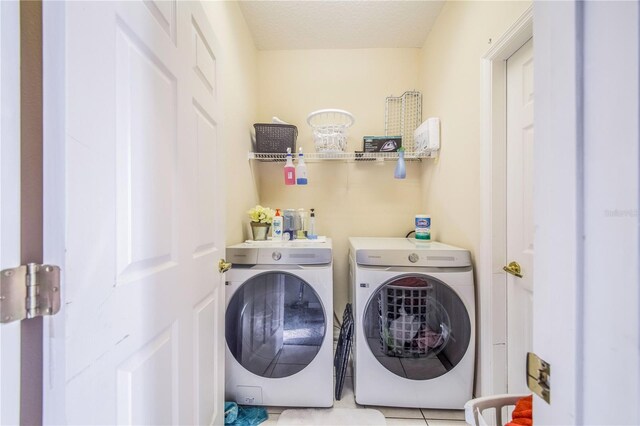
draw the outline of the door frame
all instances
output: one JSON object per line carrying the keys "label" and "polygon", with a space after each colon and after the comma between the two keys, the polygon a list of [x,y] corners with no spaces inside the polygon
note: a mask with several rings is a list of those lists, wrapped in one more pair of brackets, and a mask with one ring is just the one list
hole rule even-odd
{"label": "door frame", "polygon": [[533,36],[533,5],[531,5],[498,40],[492,41],[492,46],[481,58],[482,73],[481,100],[481,187],[480,250],[477,262],[477,275],[479,283],[479,372],[476,393],[483,395],[507,393],[507,331],[506,274],[501,270],[506,263],[506,101],[506,60]]}
{"label": "door frame", "polygon": [[[66,128],[65,116],[66,112],[65,19],[66,4],[62,2],[42,2],[42,9],[43,115],[43,155],[46,160],[43,164],[43,256],[47,263],[61,266],[61,282],[65,283],[65,239],[66,231],[65,210],[66,200],[65,196]],[[66,424],[64,393],[57,391],[64,380],[66,373],[64,365],[59,362],[65,355],[65,336],[55,332],[64,323],[65,309],[64,303],[56,316],[44,317],[42,367],[43,365],[43,387],[42,416],[45,424]],[[65,300],[66,287],[63,283],[61,287],[61,300]]]}

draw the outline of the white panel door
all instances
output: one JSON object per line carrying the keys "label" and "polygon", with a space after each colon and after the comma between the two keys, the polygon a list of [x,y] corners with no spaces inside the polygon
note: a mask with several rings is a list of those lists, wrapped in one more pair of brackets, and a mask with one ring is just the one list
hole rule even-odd
{"label": "white panel door", "polygon": [[522,278],[507,274],[507,361],[508,365],[507,378],[508,393],[528,393],[525,378],[526,353],[532,349],[533,270],[534,247],[533,194],[533,111],[534,105],[533,70],[533,40],[530,40],[507,60],[507,256],[508,262],[516,261],[522,269]]}
{"label": "white panel door", "polygon": [[[199,2],[149,1],[132,2],[71,2],[64,4],[66,67],[65,214],[65,246],[62,313],[48,322],[52,349],[49,382],[45,382],[45,422],[65,422],[73,424],[199,424],[222,423],[224,390],[224,284],[216,265],[224,253],[220,125],[220,94],[217,70],[217,42]],[[62,406],[46,403],[58,399]]]}
{"label": "white panel door", "polygon": [[[0,192],[0,269],[14,268],[20,264],[20,95],[20,47],[19,2],[0,2],[0,43],[1,47],[0,66]],[[19,400],[20,392],[20,322],[0,324],[0,424],[5,425],[19,424],[20,406]]]}

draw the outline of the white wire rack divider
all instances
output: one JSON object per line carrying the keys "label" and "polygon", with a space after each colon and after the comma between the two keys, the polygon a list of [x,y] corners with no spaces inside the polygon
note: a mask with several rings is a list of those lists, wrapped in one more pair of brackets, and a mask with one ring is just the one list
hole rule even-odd
{"label": "white wire rack divider", "polygon": [[416,91],[408,91],[397,97],[390,96],[386,98],[385,105],[385,136],[402,136],[402,146],[408,151],[412,151],[415,149],[414,142],[414,131],[422,122],[422,96],[420,92]]}

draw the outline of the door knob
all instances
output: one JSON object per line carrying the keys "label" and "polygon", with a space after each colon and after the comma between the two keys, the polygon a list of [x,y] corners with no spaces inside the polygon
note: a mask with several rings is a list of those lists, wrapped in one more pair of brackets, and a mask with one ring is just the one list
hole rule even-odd
{"label": "door knob", "polygon": [[218,264],[219,272],[222,273],[226,272],[227,271],[232,268],[232,263],[224,261],[226,260],[224,259],[220,259]]}
{"label": "door knob", "polygon": [[503,270],[508,273],[513,275],[519,278],[522,278],[523,276],[521,272],[521,268],[519,264],[517,262],[513,261],[508,264],[508,265],[503,267]]}

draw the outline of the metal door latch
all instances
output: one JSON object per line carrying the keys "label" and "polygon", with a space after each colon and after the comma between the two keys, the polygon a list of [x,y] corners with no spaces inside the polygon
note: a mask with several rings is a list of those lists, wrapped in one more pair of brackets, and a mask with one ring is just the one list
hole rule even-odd
{"label": "metal door latch", "polygon": [[521,267],[517,262],[513,261],[508,264],[508,265],[503,267],[503,270],[508,273],[513,275],[519,278],[523,277],[521,269]]}
{"label": "metal door latch", "polygon": [[232,263],[224,261],[226,260],[224,259],[219,259],[218,268],[220,273],[223,273],[227,271],[233,267]]}
{"label": "metal door latch", "polygon": [[526,379],[528,388],[534,393],[548,403],[550,403],[550,364],[540,358],[535,354],[531,352],[527,352],[527,364]]}
{"label": "metal door latch", "polygon": [[0,323],[5,323],[47,315],[55,315],[60,309],[60,268],[53,265],[43,265],[31,263],[14,268],[0,271]]}

